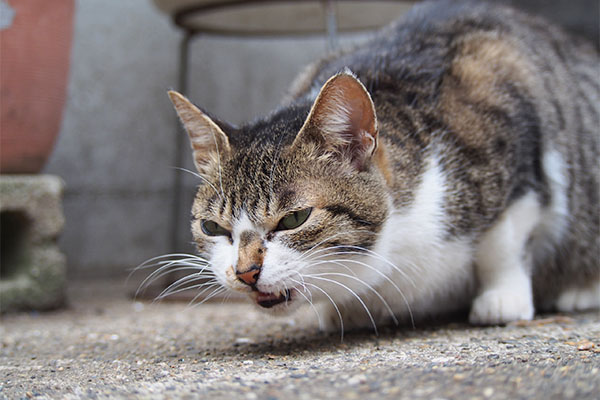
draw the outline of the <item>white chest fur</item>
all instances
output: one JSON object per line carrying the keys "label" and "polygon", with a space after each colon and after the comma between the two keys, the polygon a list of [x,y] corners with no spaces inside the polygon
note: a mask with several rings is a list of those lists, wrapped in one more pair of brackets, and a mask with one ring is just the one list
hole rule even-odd
{"label": "white chest fur", "polygon": [[[363,271],[370,276],[363,278],[372,282],[381,295],[388,303],[398,317],[405,319],[412,314],[418,315],[443,312],[464,307],[472,296],[474,286],[473,261],[474,251],[470,237],[448,239],[447,230],[447,217],[444,211],[445,198],[448,194],[445,177],[436,158],[432,157],[429,161],[411,205],[400,210],[393,211],[381,233],[380,239],[373,251],[383,258],[376,263],[377,267],[389,280],[369,271]],[[369,295],[366,302],[375,315],[387,316],[382,300]],[[366,261],[373,265],[373,256]]]}

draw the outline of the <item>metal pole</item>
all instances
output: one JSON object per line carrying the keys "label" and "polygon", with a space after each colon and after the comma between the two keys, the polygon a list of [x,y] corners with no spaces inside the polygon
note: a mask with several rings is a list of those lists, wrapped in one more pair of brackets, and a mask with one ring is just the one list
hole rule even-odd
{"label": "metal pole", "polygon": [[335,51],[338,47],[337,26],[336,10],[335,5],[336,0],[324,0],[323,5],[325,9],[326,27],[328,42],[328,51],[331,53]]}
{"label": "metal pole", "polygon": [[[180,170],[174,168],[174,173],[172,185],[172,196],[170,238],[170,252],[177,253],[181,247],[179,235],[180,227],[181,202],[183,189],[182,174]],[[188,77],[189,45],[193,34],[187,30],[181,40],[179,51],[179,65],[177,89],[181,93],[186,95],[188,88]],[[186,141],[186,137],[179,121],[177,119],[174,139],[175,143],[175,152],[173,160],[173,167],[177,167],[181,165],[183,161],[183,151]]]}

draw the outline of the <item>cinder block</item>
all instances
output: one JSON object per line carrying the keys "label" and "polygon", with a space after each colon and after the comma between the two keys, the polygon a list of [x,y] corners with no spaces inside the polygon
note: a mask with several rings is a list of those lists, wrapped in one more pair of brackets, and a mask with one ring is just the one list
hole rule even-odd
{"label": "cinder block", "polygon": [[23,310],[46,310],[59,307],[65,303],[66,265],[66,257],[60,251],[57,245],[57,240],[64,226],[64,218],[62,210],[62,199],[63,183],[60,178],[50,175],[0,175],[0,236],[1,242],[0,253],[1,257],[0,272],[0,312]]}

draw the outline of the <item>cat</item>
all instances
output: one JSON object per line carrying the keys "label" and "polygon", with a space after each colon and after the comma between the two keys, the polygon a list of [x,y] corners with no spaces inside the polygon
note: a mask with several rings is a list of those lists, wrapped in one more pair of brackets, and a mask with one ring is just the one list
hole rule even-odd
{"label": "cat", "polygon": [[268,116],[238,128],[213,118],[175,91],[168,94],[190,139],[199,185],[192,209],[191,229],[203,268],[196,277],[211,275],[224,288],[246,294],[258,308],[279,316],[308,303],[325,330],[374,327],[392,322],[405,323],[467,309],[471,324],[493,325],[532,319],[536,309],[568,311],[595,308],[600,305],[599,166],[600,89],[598,52],[592,45],[567,35],[548,22],[504,6],[468,1],[423,2],[364,44],[312,64],[294,83],[289,100]]}

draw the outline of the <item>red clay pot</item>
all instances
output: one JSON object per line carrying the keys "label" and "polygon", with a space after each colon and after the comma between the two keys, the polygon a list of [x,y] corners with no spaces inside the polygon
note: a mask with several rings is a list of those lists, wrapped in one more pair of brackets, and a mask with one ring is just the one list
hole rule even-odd
{"label": "red clay pot", "polygon": [[73,28],[74,0],[37,1],[33,0],[14,0],[6,2],[15,12],[12,23],[0,31],[0,163],[0,173],[37,173],[42,169],[52,149],[60,127],[65,99]]}

